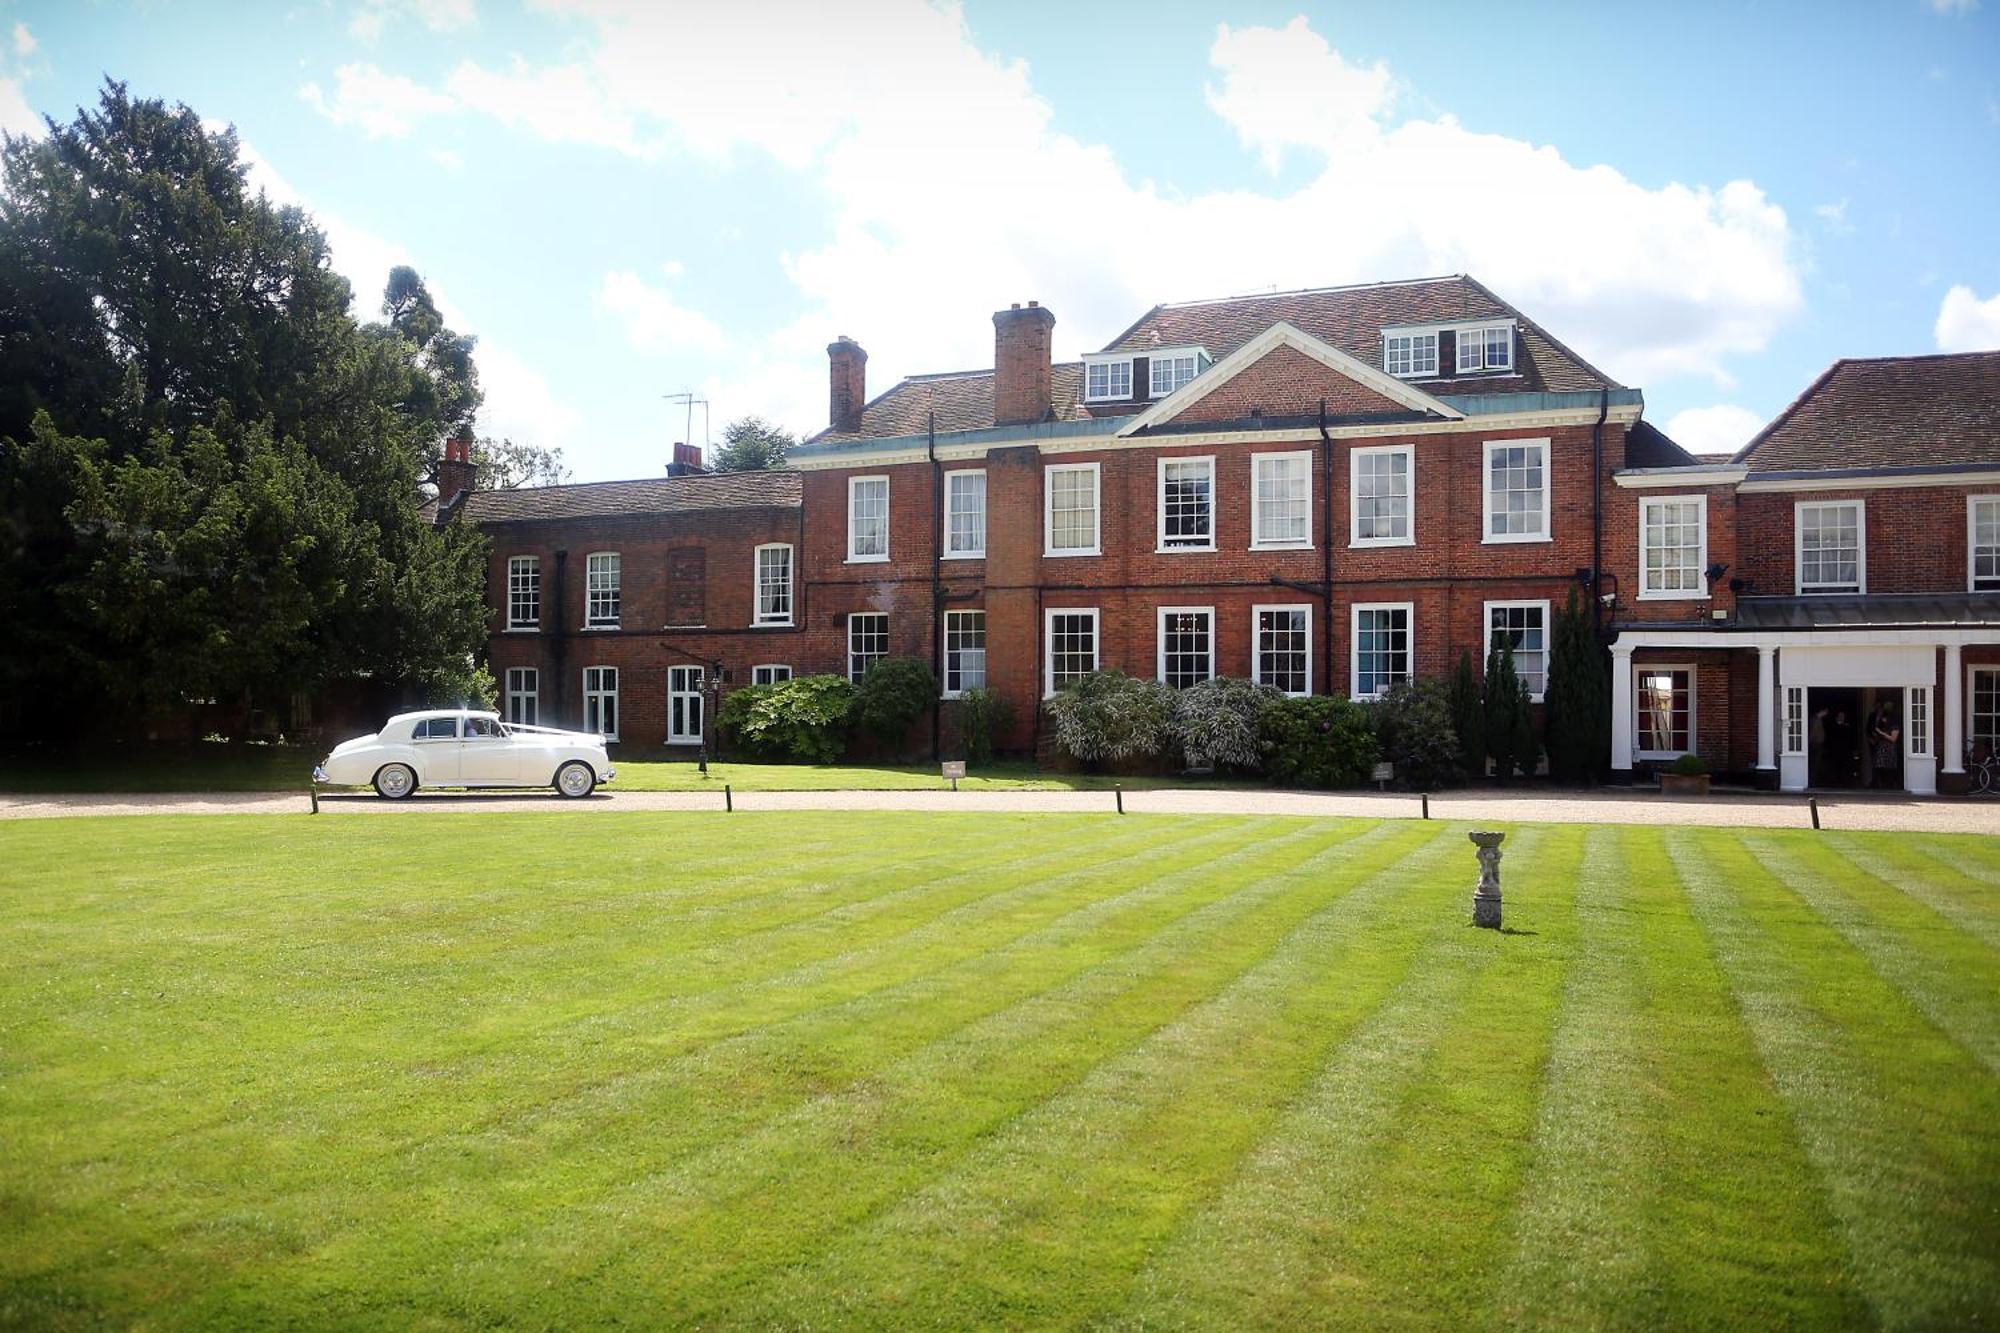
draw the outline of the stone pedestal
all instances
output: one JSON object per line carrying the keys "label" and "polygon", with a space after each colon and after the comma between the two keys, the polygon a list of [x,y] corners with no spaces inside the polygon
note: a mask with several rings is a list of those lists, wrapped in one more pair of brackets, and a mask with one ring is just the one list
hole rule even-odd
{"label": "stone pedestal", "polygon": [[1479,881],[1473,897],[1473,924],[1478,927],[1500,929],[1502,924],[1502,901],[1499,875],[1500,845],[1506,834],[1495,831],[1472,831],[1468,836],[1478,849],[1477,853],[1480,869]]}

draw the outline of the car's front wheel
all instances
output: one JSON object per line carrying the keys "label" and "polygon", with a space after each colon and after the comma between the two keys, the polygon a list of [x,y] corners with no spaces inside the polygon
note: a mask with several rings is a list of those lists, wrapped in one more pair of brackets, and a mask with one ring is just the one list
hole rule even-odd
{"label": "car's front wheel", "polygon": [[379,770],[375,776],[373,785],[380,796],[390,800],[400,800],[409,796],[417,787],[416,775],[408,766],[398,763],[392,763]]}
{"label": "car's front wheel", "polygon": [[596,784],[596,778],[589,765],[581,761],[571,761],[562,765],[556,773],[554,784],[556,791],[565,798],[578,799],[590,796]]}

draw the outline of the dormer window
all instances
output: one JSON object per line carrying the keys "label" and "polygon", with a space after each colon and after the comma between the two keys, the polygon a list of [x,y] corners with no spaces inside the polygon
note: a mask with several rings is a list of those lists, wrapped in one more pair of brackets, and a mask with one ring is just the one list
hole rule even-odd
{"label": "dormer window", "polygon": [[1132,360],[1128,358],[1086,361],[1085,401],[1129,400],[1132,396]]}
{"label": "dormer window", "polygon": [[1198,352],[1190,352],[1155,355],[1150,362],[1150,382],[1151,395],[1155,400],[1166,397],[1193,379],[1201,371],[1203,359]]}
{"label": "dormer window", "polygon": [[1434,332],[1384,335],[1384,368],[1390,375],[1407,378],[1436,376],[1438,360],[1438,333]]}
{"label": "dormer window", "polygon": [[1458,374],[1509,371],[1513,368],[1513,327],[1507,324],[1460,327],[1456,334],[1456,366]]}

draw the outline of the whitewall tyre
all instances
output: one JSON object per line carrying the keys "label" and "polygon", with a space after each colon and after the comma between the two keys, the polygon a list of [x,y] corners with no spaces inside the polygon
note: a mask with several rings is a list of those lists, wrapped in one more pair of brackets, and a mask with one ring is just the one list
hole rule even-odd
{"label": "whitewall tyre", "polygon": [[376,773],[373,784],[379,796],[391,800],[403,800],[418,788],[415,773],[407,766],[397,762],[385,766]]}
{"label": "whitewall tyre", "polygon": [[596,784],[595,776],[589,765],[580,761],[570,761],[560,767],[555,776],[554,787],[561,796],[571,799],[580,799],[591,795]]}

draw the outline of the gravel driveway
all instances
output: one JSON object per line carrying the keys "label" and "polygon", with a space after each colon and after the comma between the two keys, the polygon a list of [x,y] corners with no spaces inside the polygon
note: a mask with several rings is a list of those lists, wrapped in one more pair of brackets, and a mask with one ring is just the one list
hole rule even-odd
{"label": "gravel driveway", "polygon": [[[1715,795],[1705,798],[1670,798],[1647,792],[1567,793],[1560,795],[1484,791],[1435,794],[1429,801],[1431,817],[1454,821],[1669,824],[1809,828],[1810,814],[1805,797],[1771,795]],[[840,791],[735,793],[735,810],[871,810],[1072,813],[1113,811],[1117,801],[1113,792],[954,792],[940,791]],[[577,803],[538,793],[422,793],[397,804],[354,793],[322,794],[320,811],[338,815],[392,815],[421,812],[481,813],[538,811],[671,812],[723,810],[724,795],[719,791],[698,793],[607,792]],[[1123,798],[1127,813],[1256,814],[1414,818],[1422,813],[1419,798],[1407,794],[1329,793],[1235,790],[1156,790],[1129,792]],[[105,815],[307,813],[311,803],[304,793],[218,793],[42,796],[0,795],[0,819]],[[1822,823],[1825,828],[2000,834],[2000,801],[1836,795],[1818,798]]]}

